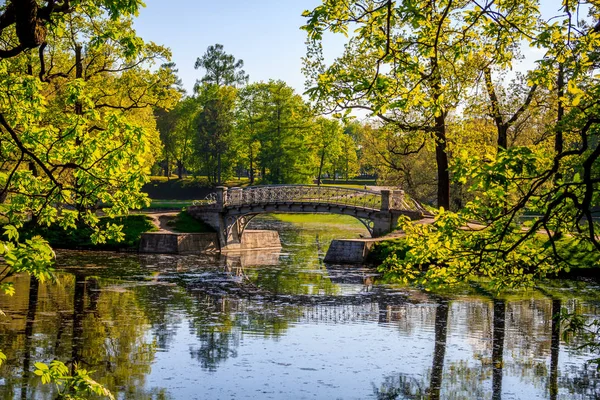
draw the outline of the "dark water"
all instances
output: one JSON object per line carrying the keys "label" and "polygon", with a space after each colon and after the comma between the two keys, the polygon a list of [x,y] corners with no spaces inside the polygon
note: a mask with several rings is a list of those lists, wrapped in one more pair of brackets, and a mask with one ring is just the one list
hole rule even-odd
{"label": "dark water", "polygon": [[371,269],[324,266],[321,261],[332,237],[351,237],[365,232],[360,225],[329,220],[321,223],[316,217],[303,222],[255,221],[255,227],[280,229],[285,244],[281,253],[259,253],[217,258],[193,256],[150,256],[80,253],[60,253],[55,283],[37,283],[22,275],[14,279],[18,294],[11,298],[0,296],[0,307],[8,316],[0,318],[0,348],[8,355],[8,362],[0,368],[0,398],[53,398],[53,387],[42,385],[32,371],[34,362],[58,359],[95,371],[92,376],[109,387],[118,399],[414,399],[426,398],[461,399],[591,399],[600,397],[599,376],[594,367],[585,364],[592,356],[579,349],[580,337],[564,342],[552,315],[562,307],[575,310],[591,318],[599,315],[596,286],[564,281],[523,293],[513,293],[496,300],[474,286],[443,295],[382,284]]}

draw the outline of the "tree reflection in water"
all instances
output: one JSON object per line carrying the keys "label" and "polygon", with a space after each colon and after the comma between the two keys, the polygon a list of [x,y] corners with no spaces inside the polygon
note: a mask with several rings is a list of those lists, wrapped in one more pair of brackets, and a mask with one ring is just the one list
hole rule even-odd
{"label": "tree reflection in water", "polygon": [[551,351],[550,374],[550,384],[549,391],[551,400],[556,400],[558,395],[558,362],[560,347],[560,315],[562,304],[561,299],[554,299],[552,302],[552,316],[551,339]]}
{"label": "tree reflection in water", "polygon": [[[439,301],[435,309],[435,323],[433,361],[429,374],[429,381],[411,374],[403,373],[385,376],[379,385],[372,384],[373,395],[378,399],[428,399],[451,398],[461,399],[482,398],[502,399],[504,393],[510,393],[509,398],[515,398],[515,387],[503,388],[503,377],[506,365],[504,354],[508,345],[510,367],[508,373],[513,377],[520,378],[522,384],[538,385],[547,382],[545,397],[553,400],[559,398],[571,398],[594,399],[600,398],[599,375],[585,364],[576,369],[574,365],[559,370],[559,357],[561,342],[561,332],[558,317],[563,302],[559,299],[530,302],[518,301],[510,302],[505,299],[493,299],[488,303],[482,303],[477,308],[492,308],[492,314],[488,317],[491,323],[491,358],[489,363],[483,356],[480,364],[461,360],[444,361],[447,343],[448,315],[452,304],[457,305],[461,302]],[[524,349],[533,348],[530,339],[544,340],[544,336],[549,338],[549,347],[536,349],[536,353],[525,355],[518,354]],[[540,322],[541,331],[536,331],[535,320],[526,320],[521,318],[530,314],[524,310],[530,310]],[[542,367],[545,363],[531,362],[532,357],[539,358],[549,356],[550,371]],[[491,384],[491,393],[485,390],[486,381]],[[484,343],[486,328],[480,329]],[[507,320],[510,320],[511,328],[507,328]],[[485,318],[477,323],[486,324]],[[477,331],[472,327],[471,335]],[[543,321],[552,321],[548,325]],[[549,325],[550,329],[541,328]],[[453,313],[459,312],[454,308]]]}
{"label": "tree reflection in water", "polygon": [[[254,372],[263,367],[273,374],[297,366],[272,350],[290,338],[310,347],[301,349],[318,360],[327,372],[313,374],[328,384],[351,379],[357,392],[340,391],[340,397],[365,397],[370,394],[379,399],[498,398],[515,388],[507,387],[509,380],[529,387],[533,394],[554,398],[566,397],[595,398],[598,375],[581,365],[582,355],[573,366],[565,365],[571,355],[560,351],[574,348],[561,342],[559,322],[551,317],[562,307],[579,307],[582,313],[598,315],[593,303],[570,300],[549,300],[549,295],[496,299],[480,292],[467,292],[458,297],[440,298],[418,289],[391,287],[379,283],[364,269],[322,265],[321,259],[329,238],[299,231],[282,235],[292,243],[282,255],[261,253],[223,258],[203,257],[93,255],[88,253],[73,253],[72,258],[61,258],[61,266],[70,272],[56,274],[58,284],[31,282],[27,276],[14,278],[18,295],[8,301],[0,295],[0,305],[11,317],[0,321],[0,346],[10,358],[0,369],[0,398],[52,398],[52,394],[30,373],[33,361],[76,361],[89,370],[95,370],[94,378],[108,385],[119,398],[144,399],[166,398],[168,390],[174,390],[174,397],[184,397],[176,387],[168,389],[160,374],[194,374],[194,379],[212,378],[236,370],[240,364]],[[190,369],[160,372],[162,354],[181,349],[174,367]],[[249,342],[257,346],[250,362],[233,361]],[[356,354],[357,365],[348,365],[336,350]],[[313,336],[301,337],[307,332],[319,332],[321,343],[309,343]],[[308,356],[301,367],[313,367]],[[372,354],[364,346],[380,350]],[[307,377],[299,370],[291,375]],[[360,371],[349,376],[349,368]],[[390,359],[400,360],[390,367]]]}
{"label": "tree reflection in water", "polygon": [[31,353],[33,334],[33,329],[37,308],[39,288],[39,281],[35,276],[31,276],[29,280],[28,307],[26,318],[25,332],[23,354],[23,368],[21,390],[21,399],[25,400],[28,398],[27,393],[27,383],[29,382],[31,369]]}
{"label": "tree reflection in water", "polygon": [[503,361],[505,331],[506,309],[506,301],[499,299],[493,299],[493,339],[492,362],[493,373],[492,384],[493,393],[492,398],[494,400],[501,400],[502,396]]}
{"label": "tree reflection in water", "polygon": [[428,394],[430,399],[435,400],[439,399],[442,381],[442,375],[444,367],[444,361],[446,350],[447,330],[448,322],[449,302],[445,299],[441,299],[436,307],[435,328],[435,342],[433,358],[433,364],[431,372],[431,379]]}

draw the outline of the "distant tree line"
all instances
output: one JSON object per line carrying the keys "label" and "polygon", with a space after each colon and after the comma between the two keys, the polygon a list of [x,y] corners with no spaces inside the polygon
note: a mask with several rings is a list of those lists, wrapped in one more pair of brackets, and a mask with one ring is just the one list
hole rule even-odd
{"label": "distant tree line", "polygon": [[[180,178],[189,175],[206,176],[211,184],[220,184],[237,175],[247,177],[251,183],[307,183],[316,181],[320,183],[323,177],[349,179],[369,168],[361,164],[359,133],[363,126],[357,122],[341,122],[337,120],[316,115],[314,109],[292,88],[282,81],[248,83],[248,76],[243,69],[243,62],[225,52],[222,45],[217,44],[209,47],[206,53],[197,59],[195,67],[205,69],[205,75],[195,83],[193,95],[183,97],[175,107],[169,111],[157,107],[155,114],[163,148],[162,156],[155,166],[155,173],[168,176],[175,174]],[[176,73],[175,64],[164,66]],[[181,91],[181,81],[177,84]]]}

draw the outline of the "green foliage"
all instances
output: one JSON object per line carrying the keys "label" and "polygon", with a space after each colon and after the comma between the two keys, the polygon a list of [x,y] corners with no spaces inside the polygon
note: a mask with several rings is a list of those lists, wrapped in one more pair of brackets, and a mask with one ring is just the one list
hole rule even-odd
{"label": "green foliage", "polygon": [[342,155],[343,132],[338,121],[324,118],[318,118],[315,131],[313,138],[314,143],[313,145],[316,149],[316,155],[319,161],[316,175],[318,184],[320,184],[322,176],[325,171],[335,174],[339,160]]}
{"label": "green foliage", "polygon": [[[34,235],[38,235],[47,240],[50,245],[57,248],[70,249],[87,249],[104,250],[137,249],[142,233],[158,230],[152,222],[151,218],[145,215],[129,215],[118,217],[104,217],[99,219],[97,226],[93,228],[89,226],[79,226],[78,228],[63,229],[62,227],[54,225],[49,227],[33,227],[29,225],[24,225],[23,234],[29,236]],[[109,237],[103,233],[110,230],[115,230]],[[94,235],[97,232],[101,233]]]}
{"label": "green foliage", "polygon": [[[27,272],[42,281],[50,276],[54,254],[46,240],[34,235],[35,230],[72,230],[80,226],[87,226],[85,240],[94,243],[128,240],[115,217],[147,203],[146,197],[139,192],[160,145],[150,107],[170,108],[180,95],[172,87],[176,78],[169,68],[156,68],[153,63],[170,57],[170,50],[152,43],[146,43],[136,35],[131,18],[143,4],[140,0],[82,0],[57,4],[51,1],[11,1],[0,8],[0,17],[3,21],[0,51],[0,151],[0,208],[5,234],[0,243],[0,249],[5,265],[0,272],[0,289],[12,295],[14,288],[4,281],[16,273]],[[36,363],[36,373],[45,381],[64,386],[61,398],[80,398],[93,394],[113,398],[109,392],[90,378],[85,369],[78,370],[70,377],[64,364],[56,361],[49,366]],[[102,220],[95,214],[100,204],[111,204],[105,210],[109,218]],[[14,13],[36,18],[16,18]]]}
{"label": "green foliage", "polygon": [[[394,262],[398,259],[404,259],[407,253],[410,249],[407,244],[402,238],[376,242],[369,254],[369,261],[380,265],[388,259],[395,257]],[[386,267],[381,268],[381,271],[387,271]]]}
{"label": "green foliage", "polygon": [[[24,241],[14,233],[26,224],[30,227],[54,227],[49,229],[72,229],[81,224],[92,228],[86,240],[103,241],[121,239],[122,233],[116,224],[100,225],[95,212],[100,203],[111,205],[104,209],[110,218],[146,204],[147,199],[139,190],[152,163],[158,137],[149,106],[160,105],[168,108],[178,96],[169,86],[175,77],[165,68],[152,68],[153,61],[171,56],[167,49],[152,43],[144,43],[135,33],[129,15],[134,14],[141,3],[137,1],[81,2],[72,3],[67,13],[52,14],[44,44],[38,52],[18,54],[0,61],[0,83],[4,89],[0,95],[0,197],[2,201],[0,213],[5,221],[6,239],[0,245],[0,250],[8,265],[0,277],[0,281],[17,272],[29,272],[41,279],[47,277],[53,254],[46,241],[31,234]],[[12,41],[10,28],[2,31],[3,43]]]}
{"label": "green foliage", "polygon": [[204,177],[177,179],[172,179],[168,180],[164,178],[157,179],[153,177],[150,181],[142,187],[142,191],[148,194],[149,197],[154,200],[160,199],[167,200],[178,200],[201,199],[213,191],[213,185],[210,184],[208,178]]}
{"label": "green foliage", "polygon": [[57,360],[53,360],[49,365],[36,361],[34,373],[41,378],[42,384],[55,384],[59,392],[58,399],[75,400],[89,398],[90,395],[95,395],[114,400],[114,397],[110,391],[94,380],[88,375],[91,373],[84,369],[75,366],[75,373],[71,375],[68,367],[63,363]]}
{"label": "green foliage", "polygon": [[254,164],[252,169],[257,169],[261,171],[261,183],[307,183],[311,181],[316,169],[317,161],[313,143],[313,116],[310,109],[300,96],[294,93],[293,89],[281,81],[268,81],[249,85],[241,91],[240,103],[243,108],[240,117],[242,134],[246,141],[244,152],[247,160],[252,160]]}
{"label": "green foliage", "polygon": [[[600,40],[597,5],[590,6],[589,20],[581,21],[572,16],[582,3],[563,3],[562,14],[543,21],[537,4],[528,0],[504,2],[439,2],[433,7],[428,2],[380,2],[369,0],[338,1],[328,0],[305,14],[309,46],[304,68],[311,88],[306,92],[324,108],[340,114],[352,109],[365,109],[380,120],[365,131],[364,152],[382,172],[395,174],[392,181],[404,184],[411,194],[430,200],[433,196],[414,182],[428,182],[437,185],[438,206],[442,205],[432,224],[401,223],[409,250],[400,257],[393,251],[382,267],[410,281],[444,286],[474,277],[489,277],[498,288],[533,284],[535,279],[571,269],[579,262],[595,263],[596,256],[586,258],[585,253],[600,253],[599,224],[592,217],[593,208],[600,203],[600,146],[598,122],[600,87],[594,74]],[[496,78],[519,57],[519,42],[538,47],[544,53],[534,69],[505,86]],[[341,57],[326,65],[321,51],[324,32],[345,33],[351,25],[354,30]],[[443,196],[450,185],[443,181],[452,176],[453,202]],[[538,216],[524,223],[525,213]],[[437,161],[437,174],[429,166]]]}
{"label": "green foliage", "polygon": [[202,160],[203,166],[209,177],[209,181],[219,185],[232,176],[237,154],[237,147],[238,143],[234,127],[235,119],[235,104],[237,96],[237,90],[231,86],[219,86],[215,84],[207,84],[197,89],[199,93],[198,99],[202,107],[194,122],[197,134],[196,153]]}
{"label": "green foliage", "polygon": [[243,69],[243,60],[236,60],[234,56],[229,54],[225,53],[223,45],[219,44],[208,46],[206,53],[202,57],[198,57],[195,63],[195,69],[202,68],[206,70],[205,76],[201,80],[196,82],[195,88],[195,92],[199,92],[202,84],[213,84],[217,86],[229,86],[242,85],[248,81],[248,76]]}

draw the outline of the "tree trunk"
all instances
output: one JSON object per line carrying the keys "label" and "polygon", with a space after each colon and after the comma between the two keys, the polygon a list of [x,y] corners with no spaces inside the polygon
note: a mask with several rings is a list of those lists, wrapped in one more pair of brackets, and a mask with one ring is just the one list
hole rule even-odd
{"label": "tree trunk", "polygon": [[[75,46],[75,78],[78,79],[83,78],[83,68],[82,53],[82,49],[81,45],[77,44]],[[75,104],[75,115],[83,115],[82,103],[78,100]],[[75,140],[80,140],[79,138]]]}
{"label": "tree trunk", "polygon": [[[75,44],[75,78],[79,79],[83,78],[83,69],[82,48],[80,44]],[[80,191],[78,195],[78,199],[76,206],[77,211],[80,213],[84,211],[83,203],[83,199],[85,195]],[[83,105],[79,100],[75,102],[74,109],[75,114],[80,116],[83,115]],[[82,146],[82,140],[78,135],[75,140],[75,146]],[[81,187],[81,184],[76,180],[75,186],[78,191]],[[86,163],[84,161],[82,164]]]}
{"label": "tree trunk", "polygon": [[254,174],[253,157],[252,144],[250,144],[250,149],[249,155],[250,155],[249,159],[250,163],[249,170],[249,183],[252,184],[254,183]]}
{"label": "tree trunk", "polygon": [[217,184],[220,185],[222,184],[222,179],[221,172],[222,174],[221,167],[221,155],[220,151],[217,155]]}
{"label": "tree trunk", "polygon": [[319,187],[321,184],[321,180],[322,170],[324,162],[325,153],[325,149],[323,149],[320,160],[319,169],[318,171],[317,184]]}
{"label": "tree trunk", "polygon": [[447,148],[445,120],[445,115],[443,114],[435,118],[435,136],[436,144],[435,148],[437,168],[437,175],[438,179],[437,184],[437,203],[438,207],[442,207],[446,210],[450,210],[450,183],[448,155],[446,149]]}
{"label": "tree trunk", "polygon": [[506,149],[508,148],[507,137],[508,127],[506,123],[504,123],[502,115],[500,110],[500,106],[499,101],[492,82],[491,71],[489,67],[484,70],[484,74],[486,85],[487,91],[490,98],[491,105],[492,111],[492,115],[495,124],[497,128],[498,135],[497,140],[497,150]]}
{"label": "tree trunk", "polygon": [[[564,77],[564,70],[562,65],[560,65],[559,68],[557,83],[558,99],[557,121],[558,125],[562,121],[564,114],[564,107],[563,103],[561,99],[564,95],[564,88],[565,84]],[[563,134],[562,129],[559,125],[556,133],[555,140],[555,150],[556,154],[562,153],[563,149]]]}
{"label": "tree trunk", "polygon": [[450,179],[448,167],[446,128],[445,122],[446,114],[440,103],[440,97],[442,96],[441,81],[437,57],[430,58],[432,75],[430,79],[432,88],[432,95],[434,102],[440,109],[434,117],[435,124],[434,129],[435,148],[437,169],[437,206],[446,210],[450,210]]}
{"label": "tree trunk", "polygon": [[503,353],[504,349],[506,302],[502,300],[493,300],[493,338],[492,361],[493,372],[492,373],[492,383],[493,389],[492,400],[501,400],[502,390],[503,366]]}
{"label": "tree trunk", "polygon": [[433,361],[431,374],[430,385],[428,392],[429,396],[428,398],[432,400],[438,400],[440,397],[440,391],[442,382],[443,374],[444,360],[446,351],[447,329],[449,310],[449,304],[447,300],[441,300],[436,308],[435,323],[435,339]]}
{"label": "tree trunk", "polygon": [[168,182],[170,179],[170,162],[168,153],[167,153],[165,161],[164,171],[165,177],[166,175]]}
{"label": "tree trunk", "polygon": [[181,160],[177,160],[177,169],[178,177],[180,180],[183,179],[183,171],[184,167],[182,162]]}

